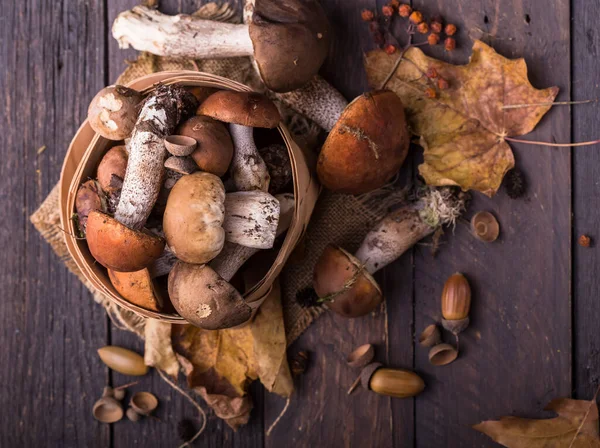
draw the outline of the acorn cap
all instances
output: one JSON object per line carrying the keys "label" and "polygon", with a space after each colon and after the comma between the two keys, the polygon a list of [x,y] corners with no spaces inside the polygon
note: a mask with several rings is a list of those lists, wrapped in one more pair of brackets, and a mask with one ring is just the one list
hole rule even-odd
{"label": "acorn cap", "polygon": [[149,265],[161,255],[164,249],[165,243],[164,239],[143,229],[138,231],[128,228],[109,215],[96,210],[89,213],[86,228],[86,237],[89,249],[93,257],[106,268],[121,272],[139,271]]}
{"label": "acorn cap", "polygon": [[469,317],[461,319],[453,320],[442,319],[442,324],[445,329],[449,331],[455,335],[457,335],[463,331],[468,327],[470,322]]}
{"label": "acorn cap", "polygon": [[238,92],[226,90],[220,90],[208,97],[198,108],[196,112],[197,115],[205,115],[223,122],[237,124],[250,127],[269,128],[273,128],[277,127],[281,119],[278,109],[272,101],[265,96],[261,94],[253,92]]}
{"label": "acorn cap", "polygon": [[119,294],[128,301],[143,308],[155,311],[161,311],[164,306],[164,300],[156,290],[149,271],[146,267],[140,271],[128,272],[119,272],[108,269],[108,273],[110,281]]}
{"label": "acorn cap", "polygon": [[498,222],[492,213],[485,211],[480,211],[473,216],[471,220],[471,231],[475,237],[484,242],[493,242],[499,237],[500,227]]}
{"label": "acorn cap", "polygon": [[199,115],[190,118],[181,124],[176,131],[178,134],[190,137],[196,140],[197,145],[191,156],[201,171],[208,172],[221,177],[227,172],[233,156],[233,143],[227,127],[221,122],[207,116]]}
{"label": "acorn cap", "polygon": [[195,149],[197,145],[197,141],[193,138],[188,136],[182,135],[170,135],[165,138],[164,141],[165,146],[168,152],[174,156],[178,156],[181,157],[190,155]]}
{"label": "acorn cap", "polygon": [[361,384],[364,389],[370,390],[370,385],[369,387],[370,380],[372,376],[376,370],[383,366],[383,364],[375,362],[367,365],[363,369],[360,376],[361,380]]}
{"label": "acorn cap", "polygon": [[127,417],[130,421],[135,422],[139,420],[140,418],[140,414],[139,414],[131,407],[127,409],[126,414]]}
{"label": "acorn cap", "polygon": [[169,296],[174,307],[181,316],[195,326],[208,330],[214,330],[234,327],[247,321],[251,316],[252,312],[250,308],[236,289],[221,277],[209,265],[193,264],[177,261],[169,275],[168,284]]}
{"label": "acorn cap", "polygon": [[111,397],[106,396],[100,399],[94,404],[92,412],[95,419],[103,423],[113,423],[118,421],[122,419],[124,413],[123,409],[118,401]]}
{"label": "acorn cap", "polygon": [[347,358],[347,363],[352,367],[363,367],[368,364],[373,360],[374,356],[374,348],[372,344],[365,344],[360,346],[350,353]]}
{"label": "acorn cap", "polygon": [[444,344],[439,344],[431,348],[428,355],[430,363],[435,366],[441,366],[449,364],[455,360],[458,356],[458,351],[454,347],[449,344],[442,343]]}
{"label": "acorn cap", "polygon": [[375,309],[383,300],[381,289],[375,280],[366,270],[362,269],[360,261],[339,246],[328,245],[315,264],[313,276],[313,286],[318,296],[326,302],[328,307],[341,316],[353,318],[363,316]]}
{"label": "acorn cap", "polygon": [[257,1],[249,28],[249,33],[254,49],[254,55],[262,80],[268,88],[276,92],[287,92],[302,87],[317,74],[328,53],[330,41],[330,26],[326,15],[318,0],[263,0]]}
{"label": "acorn cap", "polygon": [[431,324],[425,328],[419,337],[419,342],[421,346],[427,347],[431,347],[441,343],[441,334],[439,329],[436,324]]}
{"label": "acorn cap", "polygon": [[353,194],[362,194],[383,186],[397,173],[407,155],[410,141],[403,104],[399,97],[393,92],[384,90],[366,93],[358,97],[348,105],[331,131],[321,150],[317,165],[317,172],[320,182],[331,191]]}
{"label": "acorn cap", "polygon": [[131,408],[136,412],[141,415],[149,415],[157,408],[158,404],[158,399],[152,393],[148,392],[136,392],[132,397],[130,403]]}

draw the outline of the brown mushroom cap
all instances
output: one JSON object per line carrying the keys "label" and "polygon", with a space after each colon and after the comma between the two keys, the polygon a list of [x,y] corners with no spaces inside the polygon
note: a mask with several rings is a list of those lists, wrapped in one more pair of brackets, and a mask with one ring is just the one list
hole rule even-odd
{"label": "brown mushroom cap", "polygon": [[318,177],[323,185],[333,191],[354,194],[366,193],[382,186],[396,174],[406,157],[409,148],[410,138],[406,122],[404,108],[399,97],[391,91],[374,91],[360,96],[348,105],[330,133],[320,153],[317,166]]}
{"label": "brown mushroom cap", "polygon": [[163,218],[163,229],[170,248],[177,258],[186,262],[199,264],[206,263],[216,257],[222,249],[225,239],[225,232],[223,228],[224,214],[225,189],[221,180],[213,174],[202,172],[197,172],[181,178],[174,186],[169,195]]}
{"label": "brown mushroom cap", "polygon": [[96,210],[105,211],[107,207],[106,199],[98,182],[94,180],[88,180],[80,186],[76,194],[75,205],[79,222],[79,228],[82,233],[85,234],[88,216],[91,211]]}
{"label": "brown mushroom cap", "polygon": [[377,307],[383,300],[382,292],[375,280],[366,270],[362,269],[360,261],[340,247],[328,244],[315,265],[313,277],[313,286],[319,298],[332,298],[327,303],[329,308],[335,312],[345,317],[358,317],[366,315]]}
{"label": "brown mushroom cap", "polygon": [[226,90],[220,90],[208,97],[198,108],[196,112],[197,115],[205,115],[223,122],[237,124],[250,127],[269,128],[276,128],[281,120],[279,112],[274,103],[265,96],[258,93],[250,92],[237,92]]}
{"label": "brown mushroom cap", "polygon": [[268,88],[277,92],[286,92],[300,88],[317,74],[327,55],[330,42],[330,26],[325,13],[318,1],[314,0],[258,0],[249,27],[249,33],[254,49],[254,58],[258,66],[261,77]]}
{"label": "brown mushroom cap", "polygon": [[88,216],[86,232],[86,237],[89,249],[93,257],[106,268],[121,272],[139,271],[149,265],[161,255],[164,249],[165,243],[163,238],[144,230],[138,231],[130,229],[107,214],[97,211],[92,211]]}
{"label": "brown mushroom cap", "polygon": [[112,193],[120,189],[122,185],[126,170],[128,161],[128,154],[124,145],[120,145],[112,148],[106,153],[100,162],[97,169],[97,179],[101,186],[103,191],[108,193]]}
{"label": "brown mushroom cap", "polygon": [[200,86],[195,86],[193,87],[188,87],[187,90],[194,95],[194,96],[198,102],[198,103],[202,103],[206,98],[218,90],[218,89],[212,87]]}
{"label": "brown mushroom cap", "polygon": [[162,311],[164,304],[164,300],[155,288],[148,269],[145,268],[139,271],[129,272],[119,272],[108,269],[108,272],[111,283],[120,295],[128,301],[143,308],[155,311]]}
{"label": "brown mushroom cap", "polygon": [[139,111],[139,106],[144,97],[138,92],[134,90],[120,85],[105,87],[93,99],[88,109],[88,117],[89,123],[95,132],[110,140],[123,140],[131,134],[136,123]]}
{"label": "brown mushroom cap", "polygon": [[194,138],[197,142],[197,146],[191,156],[201,170],[215,175],[221,177],[227,172],[233,156],[233,143],[226,126],[222,123],[207,116],[194,116],[183,123],[175,130],[178,134]]}
{"label": "brown mushroom cap", "polygon": [[213,269],[206,265],[190,264],[178,260],[169,275],[169,295],[174,306],[178,313],[190,323],[203,329],[212,330],[234,327],[247,321],[251,315],[251,310],[237,290],[217,274]]}

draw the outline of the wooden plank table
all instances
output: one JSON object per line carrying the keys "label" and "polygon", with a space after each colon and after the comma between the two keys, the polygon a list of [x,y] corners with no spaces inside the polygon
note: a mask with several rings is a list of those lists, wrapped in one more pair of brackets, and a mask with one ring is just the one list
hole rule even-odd
{"label": "wooden plank table", "polygon": [[[255,406],[250,423],[235,433],[211,412],[207,429],[197,446],[220,447],[342,446],[379,447],[468,447],[497,445],[469,427],[481,420],[512,414],[533,417],[550,416],[541,410],[551,398],[567,396],[590,399],[600,379],[600,341],[596,336],[600,312],[599,247],[580,248],[575,240],[582,232],[597,236],[600,158],[599,147],[571,149],[513,145],[517,163],[527,174],[529,186],[527,200],[511,201],[503,190],[492,200],[477,194],[470,210],[493,210],[502,225],[502,238],[493,245],[481,244],[469,236],[467,226],[459,224],[436,259],[421,245],[376,276],[387,296],[387,312],[351,321],[325,313],[290,349],[311,351],[310,369],[299,380],[290,409],[269,437],[265,432],[284,404],[257,384],[251,388]],[[142,351],[142,344],[134,335],[116,329],[82,285],[67,271],[27,220],[58,180],[62,160],[71,137],[86,114],[88,102],[99,89],[115,80],[135,52],[119,50],[109,31],[116,13],[135,5],[137,0],[99,0],[59,1],[25,0],[3,3],[0,14],[0,85],[4,106],[0,119],[0,232],[2,249],[0,253],[0,410],[0,447],[60,446],[117,447],[146,446],[177,446],[176,422],[194,416],[193,408],[154,373],[142,379],[142,387],[160,396],[159,420],[147,419],[135,424],[125,421],[107,427],[91,419],[91,406],[106,383],[123,384],[127,379],[107,370],[96,355],[96,348],[112,343]],[[470,53],[469,35],[479,35],[504,56],[526,58],[534,87],[560,86],[559,100],[597,98],[600,80],[598,19],[599,2],[569,0],[414,0],[412,4],[430,16],[437,12],[460,26],[459,49],[449,55],[438,49],[427,52],[450,62],[465,63]],[[370,47],[369,35],[359,16],[360,9],[380,7],[386,2],[371,0],[322,0],[336,35],[322,74],[349,99],[367,90],[361,54]],[[445,279],[456,270],[466,273],[474,289],[471,326],[464,336],[460,361],[441,369],[429,366],[426,352],[415,343],[415,335],[439,317],[439,296]],[[366,341],[376,345],[378,359],[392,366],[414,369],[425,378],[428,388],[418,399],[392,399],[361,391],[349,397],[345,393],[355,374],[345,367],[345,355],[351,348]],[[528,138],[561,142],[598,138],[597,104],[552,109]],[[195,11],[202,2],[191,0],[162,0],[161,10],[170,13]],[[418,155],[405,164],[406,179],[416,174]]]}

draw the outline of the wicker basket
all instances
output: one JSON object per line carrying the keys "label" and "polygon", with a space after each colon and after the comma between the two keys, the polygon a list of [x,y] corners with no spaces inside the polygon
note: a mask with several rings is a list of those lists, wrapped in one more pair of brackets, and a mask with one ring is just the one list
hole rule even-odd
{"label": "wicker basket", "polygon": [[[119,295],[110,282],[106,269],[96,262],[89,251],[86,241],[75,238],[77,233],[71,218],[75,210],[75,199],[77,190],[83,179],[94,177],[96,168],[101,158],[114,143],[94,133],[86,119],[74,137],[66,154],[60,178],[60,215],[68,250],[82,273],[97,290],[121,306],[143,316],[173,323],[187,323],[180,315],[151,311],[132,304]],[[295,213],[285,239],[275,260],[268,272],[259,282],[245,292],[244,296],[254,313],[271,290],[273,282],[281,270],[287,259],[302,236],[310,218],[319,190],[308,164],[306,155],[294,141],[285,126],[281,125],[278,129],[288,150],[292,166],[295,201]],[[152,91],[156,82],[161,82],[165,84],[180,83],[187,86],[203,86],[240,91],[250,91],[251,89],[239,83],[214,75],[190,71],[159,72],[131,81],[128,86],[145,93]]]}

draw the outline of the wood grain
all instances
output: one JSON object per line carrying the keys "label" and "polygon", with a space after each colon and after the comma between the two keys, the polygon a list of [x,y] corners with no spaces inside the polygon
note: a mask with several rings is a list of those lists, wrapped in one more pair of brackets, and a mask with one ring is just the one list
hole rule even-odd
{"label": "wood grain", "polygon": [[[600,217],[596,203],[600,193],[600,156],[597,146],[573,149],[573,214],[574,218],[573,249],[573,320],[574,391],[577,398],[589,399],[594,393],[600,381],[600,340],[597,336],[598,320],[600,316],[597,300],[600,293],[600,278],[597,274],[600,269],[598,221]],[[573,99],[593,99],[599,97],[600,67],[598,60],[600,48],[600,36],[596,22],[600,7],[597,3],[577,0],[572,2],[572,77],[572,89]],[[597,119],[598,103],[573,107],[572,130],[573,141],[584,141],[597,139],[600,134],[600,124]],[[590,249],[577,245],[577,238],[583,234],[589,235],[596,241]]]}
{"label": "wood grain", "polygon": [[[440,296],[444,282],[453,272],[460,271],[466,275],[473,288],[471,325],[461,338],[461,353],[457,362],[445,367],[432,367],[428,362],[426,349],[415,348],[417,370],[425,375],[428,388],[416,401],[417,447],[439,446],[466,447],[495,445],[469,427],[481,420],[513,414],[533,417],[547,415],[540,410],[554,397],[569,396],[571,388],[570,223],[570,151],[511,144],[515,152],[517,164],[526,172],[530,186],[526,200],[510,200],[503,190],[492,200],[476,194],[467,218],[479,210],[490,210],[498,217],[501,227],[501,238],[493,244],[482,243],[469,235],[468,226],[460,223],[455,232],[448,232],[446,244],[435,260],[424,251],[418,251],[415,262],[415,309],[417,333],[433,321],[440,319]],[[525,57],[529,68],[529,78],[535,87],[561,86],[560,99],[569,99],[569,5],[567,1],[554,2],[552,9],[537,1],[440,0],[436,2],[414,1],[415,8],[423,6],[425,14],[441,13],[447,21],[459,24],[459,49],[448,56],[439,47],[431,54],[458,63],[466,63],[471,48],[467,36],[479,34],[500,53],[508,57]],[[548,141],[569,141],[569,108],[554,108],[527,138]]]}
{"label": "wood grain", "polygon": [[[101,392],[106,380],[107,371],[95,353],[97,347],[104,345],[107,335],[105,312],[93,302],[91,296],[76,278],[70,274],[34,229],[28,219],[57,181],[65,152],[71,137],[86,114],[89,95],[104,85],[103,57],[104,53],[103,7],[101,1],[51,3],[33,0],[3,3],[1,17],[0,82],[3,100],[0,140],[0,180],[1,226],[0,283],[2,287],[0,306],[0,345],[2,349],[0,401],[3,411],[0,426],[0,446],[88,446],[109,447],[109,429],[93,420],[90,407]],[[47,150],[38,155],[37,150],[44,144]]]}

